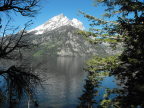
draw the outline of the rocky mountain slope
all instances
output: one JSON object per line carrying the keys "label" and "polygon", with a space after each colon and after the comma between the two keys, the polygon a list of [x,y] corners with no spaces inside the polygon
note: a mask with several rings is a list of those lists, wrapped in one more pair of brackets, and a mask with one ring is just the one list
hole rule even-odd
{"label": "rocky mountain slope", "polygon": [[93,55],[106,55],[108,54],[110,50],[106,50],[106,46],[102,45],[94,45],[87,41],[82,35],[78,35],[77,31],[79,30],[83,30],[84,28],[82,23],[76,19],[71,20],[62,14],[59,15],[54,17],[49,20],[45,23],[29,31],[28,30],[28,35],[32,36],[31,37],[32,43],[39,44],[38,48],[37,48],[33,51],[33,55],[35,56],[44,55],[49,55],[68,56],[76,56]]}
{"label": "rocky mountain slope", "polygon": [[62,27],[55,29],[51,31],[48,31],[40,35],[35,35],[33,41],[33,43],[40,43],[40,45],[36,52],[35,52],[34,56],[45,54],[51,55],[66,56],[76,56],[91,55],[106,54],[105,50],[100,47],[100,45],[94,45],[90,43],[86,40],[83,37],[83,36],[77,34],[77,31],[78,29],[72,26],[62,26]]}

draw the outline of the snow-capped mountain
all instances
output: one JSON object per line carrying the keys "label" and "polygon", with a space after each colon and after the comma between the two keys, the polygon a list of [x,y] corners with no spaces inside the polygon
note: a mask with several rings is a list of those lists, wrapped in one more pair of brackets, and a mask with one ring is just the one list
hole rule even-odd
{"label": "snow-capped mountain", "polygon": [[58,14],[60,15],[55,16],[49,20],[45,23],[29,31],[29,32],[36,31],[35,35],[36,34],[43,34],[44,32],[53,30],[62,26],[69,25],[79,29],[82,30],[84,29],[83,23],[78,20],[74,18],[72,20],[68,19],[65,15],[64,17],[64,14]]}
{"label": "snow-capped mountain", "polygon": [[[109,55],[113,54],[112,49],[106,44],[96,44],[96,45],[89,42],[84,36],[77,33],[79,29],[82,30],[84,29],[82,22],[74,18],[71,20],[62,14],[59,15],[54,17],[49,20],[45,23],[29,31],[27,35],[31,36],[30,37],[28,40],[35,44],[39,45],[39,47],[32,50],[33,57],[34,56],[47,55],[66,56],[77,56],[100,55],[102,56]],[[30,53],[29,51],[28,53]]]}

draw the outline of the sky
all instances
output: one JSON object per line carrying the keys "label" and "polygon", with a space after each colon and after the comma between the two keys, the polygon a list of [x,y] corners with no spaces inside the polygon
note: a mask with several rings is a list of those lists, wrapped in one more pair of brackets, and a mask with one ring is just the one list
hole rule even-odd
{"label": "sky", "polygon": [[[90,28],[89,27],[89,24],[90,22],[78,12],[81,11],[82,11],[98,17],[103,13],[103,8],[101,7],[97,8],[93,6],[93,0],[41,0],[40,5],[41,8],[37,15],[33,18],[26,17],[22,17],[21,15],[15,13],[11,13],[10,15],[13,19],[12,20],[13,25],[19,25],[21,26],[29,20],[31,20],[33,21],[33,25],[28,29],[32,29],[44,23],[48,20],[54,16],[58,15],[62,13],[70,19],[75,18],[76,18],[81,21],[86,29]],[[5,22],[6,20],[8,18],[5,18]]]}

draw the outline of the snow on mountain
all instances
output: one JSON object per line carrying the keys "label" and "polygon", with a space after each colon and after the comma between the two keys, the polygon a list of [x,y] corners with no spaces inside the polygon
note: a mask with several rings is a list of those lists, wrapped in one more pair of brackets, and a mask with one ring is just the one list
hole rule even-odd
{"label": "snow on mountain", "polygon": [[83,23],[78,20],[74,18],[71,20],[67,18],[67,17],[62,14],[61,14],[57,16],[55,16],[49,20],[45,23],[29,31],[29,32],[34,31],[38,31],[34,34],[42,34],[46,31],[50,31],[55,29],[61,27],[61,26],[70,25],[81,30],[85,29],[84,28]]}

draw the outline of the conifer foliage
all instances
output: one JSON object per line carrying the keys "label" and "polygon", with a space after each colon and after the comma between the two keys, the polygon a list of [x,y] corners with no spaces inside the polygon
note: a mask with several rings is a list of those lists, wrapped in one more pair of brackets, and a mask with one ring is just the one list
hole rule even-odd
{"label": "conifer foliage", "polygon": [[[103,19],[97,18],[91,15],[81,12],[83,15],[91,21],[91,26],[93,27],[92,31],[95,35],[93,36],[101,36],[101,39],[98,39],[99,42],[108,42],[112,44],[115,42],[115,44],[119,43],[119,42],[123,44],[124,45],[124,49],[122,53],[118,56],[117,57],[116,66],[110,70],[109,69],[110,75],[116,76],[121,83],[120,84],[122,88],[121,90],[114,90],[118,95],[111,103],[112,106],[117,105],[114,107],[125,108],[135,108],[139,106],[144,108],[144,97],[141,95],[144,94],[144,78],[143,80],[144,74],[144,1],[142,0],[95,0],[95,4],[99,6],[100,5],[106,7],[105,10],[105,14],[103,15]],[[110,61],[112,65],[108,67],[113,67],[113,62],[116,62],[112,60]],[[107,65],[103,67],[103,70],[105,70],[108,65]],[[95,28],[98,26],[102,26],[101,27],[100,29]],[[115,20],[111,20],[112,16]],[[101,60],[100,63],[104,63]],[[101,64],[97,64],[96,66]]]}

